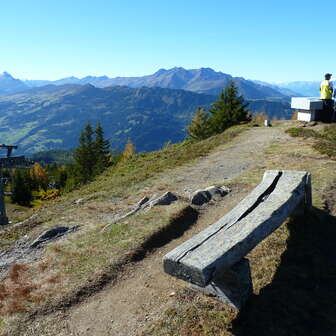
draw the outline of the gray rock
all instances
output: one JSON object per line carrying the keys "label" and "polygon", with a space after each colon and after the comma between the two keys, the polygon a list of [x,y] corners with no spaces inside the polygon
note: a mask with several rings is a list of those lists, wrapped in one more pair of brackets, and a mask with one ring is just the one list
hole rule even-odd
{"label": "gray rock", "polygon": [[202,190],[201,189],[196,191],[192,194],[190,198],[190,202],[195,205],[202,205],[209,202],[211,199],[224,196],[231,191],[230,190],[230,189],[226,187],[222,186],[211,186],[207,188]]}
{"label": "gray rock", "polygon": [[18,222],[14,224],[10,227],[11,229],[16,228],[20,226],[23,226],[31,223],[35,221],[34,220],[38,218],[38,214],[33,214],[33,215],[26,219],[21,222]]}
{"label": "gray rock", "polygon": [[205,191],[209,192],[212,198],[216,196],[218,196],[222,197],[228,194],[231,190],[228,188],[224,186],[211,186],[207,188],[206,187]]}
{"label": "gray rock", "polygon": [[93,194],[89,196],[75,200],[74,203],[74,204],[79,205],[84,203],[98,198],[104,195],[100,193],[96,193],[98,194]]}
{"label": "gray rock", "polygon": [[129,211],[125,214],[118,214],[114,216],[112,222],[103,227],[102,231],[106,230],[107,229],[119,221],[126,218],[131,216],[135,214],[139,211],[142,210],[149,205],[150,198],[146,196],[145,196]]}
{"label": "gray rock", "polygon": [[178,197],[174,194],[170,192],[167,192],[161,196],[160,197],[153,200],[149,203],[149,206],[150,208],[154,206],[161,205],[169,205],[173,202],[178,200]]}
{"label": "gray rock", "polygon": [[125,214],[118,214],[113,218],[112,222],[106,225],[102,230],[103,231],[107,229],[119,221],[135,214],[141,210],[141,211],[146,210],[150,210],[153,206],[162,205],[168,205],[177,200],[179,198],[171,192],[167,192],[161,196],[157,198],[157,195],[153,195],[150,199],[146,196],[141,199],[130,211]]}
{"label": "gray rock", "polygon": [[60,226],[44,231],[30,246],[31,248],[35,248],[41,244],[64,235],[74,231],[78,229],[79,227],[80,226],[68,227]]}
{"label": "gray rock", "polygon": [[149,197],[146,196],[144,197],[137,203],[135,207],[136,209],[139,208],[140,208],[144,205],[150,200]]}
{"label": "gray rock", "polygon": [[211,195],[208,191],[202,190],[197,190],[191,195],[190,200],[192,204],[197,205],[202,205],[209,202],[211,199]]}
{"label": "gray rock", "polygon": [[193,288],[198,290],[206,294],[214,297],[218,300],[224,302],[237,309],[241,308],[253,292],[253,288],[249,260],[244,258],[239,262],[237,263],[230,269],[223,270],[223,272],[216,275],[206,287],[201,287],[196,285],[192,285]]}

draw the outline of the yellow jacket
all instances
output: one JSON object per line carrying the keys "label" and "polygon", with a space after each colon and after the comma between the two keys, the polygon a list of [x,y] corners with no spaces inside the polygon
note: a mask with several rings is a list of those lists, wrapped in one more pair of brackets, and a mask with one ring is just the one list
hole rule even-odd
{"label": "yellow jacket", "polygon": [[333,92],[333,88],[332,84],[330,80],[325,80],[321,82],[320,87],[320,91],[321,99],[332,99]]}

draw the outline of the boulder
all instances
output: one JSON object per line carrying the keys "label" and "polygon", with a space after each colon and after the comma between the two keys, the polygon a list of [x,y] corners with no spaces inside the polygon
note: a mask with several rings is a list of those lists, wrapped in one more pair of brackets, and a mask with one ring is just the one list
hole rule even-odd
{"label": "boulder", "polygon": [[195,205],[202,205],[209,202],[211,199],[211,195],[208,191],[202,190],[197,190],[191,195],[190,199],[191,203]]}
{"label": "boulder", "polygon": [[144,197],[135,205],[135,209],[136,209],[140,208],[144,205],[150,200],[149,197],[146,196]]}
{"label": "boulder", "polygon": [[190,202],[195,205],[202,205],[209,202],[212,198],[213,199],[224,196],[230,192],[230,189],[224,186],[210,186],[209,188],[203,189],[198,190],[193,193],[192,194],[190,198]]}
{"label": "boulder", "polygon": [[150,208],[154,206],[161,205],[169,205],[173,202],[178,200],[178,197],[174,194],[170,192],[166,192],[161,196],[153,200],[149,203],[149,206]]}
{"label": "boulder", "polygon": [[211,186],[205,189],[205,191],[209,192],[212,198],[216,196],[218,196],[222,197],[228,194],[231,190],[228,188],[224,186]]}
{"label": "boulder", "polygon": [[69,227],[60,226],[44,231],[30,246],[31,248],[35,248],[41,244],[46,242],[64,235],[65,234],[72,232],[78,229],[79,226]]}

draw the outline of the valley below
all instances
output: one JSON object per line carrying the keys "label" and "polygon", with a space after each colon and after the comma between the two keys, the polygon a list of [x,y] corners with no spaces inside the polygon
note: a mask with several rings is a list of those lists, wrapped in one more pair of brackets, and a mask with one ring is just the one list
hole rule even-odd
{"label": "valley below", "polygon": [[[138,152],[157,150],[170,143],[176,143],[184,140],[187,135],[186,128],[190,123],[198,106],[208,110],[212,104],[217,100],[217,96],[197,93],[180,89],[158,88],[134,88],[120,87],[97,88],[89,84],[85,85],[68,85],[57,86],[52,85],[36,88],[16,94],[0,97],[0,136],[2,143],[18,144],[20,153],[31,154],[42,151],[57,149],[70,150],[77,146],[80,132],[89,121],[93,126],[100,122],[113,150],[122,151],[129,138],[135,146]],[[262,113],[270,119],[290,119],[292,114],[288,99],[265,98],[248,100],[250,113]]]}

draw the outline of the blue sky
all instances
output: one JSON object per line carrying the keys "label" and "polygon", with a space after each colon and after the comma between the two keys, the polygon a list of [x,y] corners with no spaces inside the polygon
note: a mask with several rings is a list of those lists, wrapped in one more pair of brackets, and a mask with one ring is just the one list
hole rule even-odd
{"label": "blue sky", "polygon": [[227,0],[109,0],[66,0],[2,0],[0,4],[1,13],[0,28],[0,72],[6,70],[17,78],[38,79],[56,79],[73,75],[79,77],[88,75],[129,76],[138,76],[152,73],[161,68],[170,68],[176,66],[188,68],[208,67],[237,76],[274,82],[300,80],[319,80],[325,72],[336,72],[336,27],[334,17],[336,13],[336,2],[327,0],[322,3],[317,1]]}

